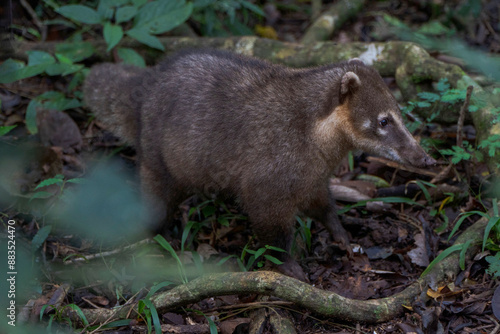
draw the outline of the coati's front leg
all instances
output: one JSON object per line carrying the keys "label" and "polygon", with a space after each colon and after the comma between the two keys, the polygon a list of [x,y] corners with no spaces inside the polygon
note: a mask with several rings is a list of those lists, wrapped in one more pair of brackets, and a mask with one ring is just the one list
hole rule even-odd
{"label": "coati's front leg", "polygon": [[333,238],[335,242],[339,243],[342,249],[346,250],[350,258],[354,257],[347,232],[342,225],[337,214],[336,205],[333,195],[328,187],[324,187],[319,189],[313,200],[310,204],[309,207],[303,210],[305,215],[323,224]]}
{"label": "coati's front leg", "polygon": [[290,252],[294,234],[295,217],[297,210],[294,205],[283,200],[277,203],[253,196],[253,198],[243,198],[243,203],[249,217],[253,230],[262,246],[269,245],[277,247],[287,251],[286,253],[282,252],[273,252],[272,254],[284,263],[276,268],[287,276],[293,277],[305,282],[308,281],[302,268],[297,261],[290,256]]}

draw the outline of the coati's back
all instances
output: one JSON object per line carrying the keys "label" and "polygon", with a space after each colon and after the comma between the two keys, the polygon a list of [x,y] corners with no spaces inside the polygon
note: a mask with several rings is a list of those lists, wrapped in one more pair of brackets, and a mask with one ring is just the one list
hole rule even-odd
{"label": "coati's back", "polygon": [[[307,132],[311,130],[312,121],[329,106],[326,90],[313,84],[318,77],[316,73],[298,70],[224,52],[211,51],[182,53],[156,67],[160,83],[152,89],[142,108],[141,127],[149,130],[141,135],[141,148],[149,155],[153,152],[159,155],[155,160],[162,163],[181,185],[196,188],[209,188],[213,190],[228,190],[239,195],[242,187],[250,187],[249,183],[268,182],[267,178],[274,178],[281,187],[275,187],[268,192],[299,191],[313,183],[305,177],[307,168],[313,174],[310,162],[315,160],[321,166],[322,161],[318,161],[319,152],[311,150]],[[283,169],[279,165],[292,167]],[[321,173],[325,173],[325,165],[322,169]],[[332,71],[341,71],[332,67]],[[161,150],[154,149],[160,145]]]}

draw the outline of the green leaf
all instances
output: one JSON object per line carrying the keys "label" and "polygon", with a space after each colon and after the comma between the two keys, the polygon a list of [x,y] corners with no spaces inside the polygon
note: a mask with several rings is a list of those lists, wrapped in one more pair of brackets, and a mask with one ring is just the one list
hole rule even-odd
{"label": "green leaf", "polygon": [[419,187],[423,193],[425,198],[428,203],[431,203],[432,201],[432,199],[429,192],[425,186],[422,181],[418,180],[416,180],[416,183]]}
{"label": "green leaf", "polygon": [[268,260],[275,264],[279,265],[283,264],[283,262],[276,258],[270,255],[266,254],[263,256]]}
{"label": "green leaf", "polygon": [[25,66],[24,63],[17,61],[14,60],[9,58],[1,64],[0,65],[0,83],[10,83],[19,80],[20,74],[22,70],[23,70]]}
{"label": "green leaf", "polygon": [[216,210],[215,206],[211,205],[208,205],[202,208],[203,217],[204,216],[206,218],[210,217],[215,214]]}
{"label": "green leaf", "polygon": [[264,17],[265,15],[264,11],[259,7],[248,1],[244,1],[246,0],[240,2],[240,4],[244,7],[261,16]]}
{"label": "green leaf", "polygon": [[53,109],[61,111],[76,108],[82,106],[81,102],[76,99],[70,99],[66,98],[64,94],[60,92],[54,91],[48,91],[35,98],[38,102],[40,102],[44,108],[49,109]]}
{"label": "green leaf", "polygon": [[93,9],[89,7],[81,5],[66,5],[59,8],[55,10],[60,14],[72,20],[83,23],[90,24],[97,24],[101,22],[101,18],[97,12]]}
{"label": "green leaf", "polygon": [[225,226],[229,226],[229,222],[228,218],[224,216],[221,216],[217,218],[217,222],[222,225]]}
{"label": "green leaf", "polygon": [[219,266],[223,265],[226,262],[230,259],[233,258],[238,258],[234,255],[230,255],[228,256],[227,256],[221,259],[216,265]]}
{"label": "green leaf", "polygon": [[164,282],[159,283],[153,286],[150,290],[145,298],[149,300],[158,290],[162,288],[173,284],[173,283],[168,281],[164,281]]}
{"label": "green leaf", "polygon": [[80,307],[74,304],[69,304],[66,306],[70,308],[77,313],[80,318],[80,319],[85,326],[88,326],[89,324],[89,323],[85,315],[81,309],[80,308]]}
{"label": "green leaf", "polygon": [[73,62],[70,58],[65,55],[60,53],[56,53],[55,56],[57,59],[61,64],[65,64],[72,65],[73,63]]}
{"label": "green leaf", "polygon": [[[486,243],[487,240],[491,230],[495,225],[499,224],[500,220],[500,217],[498,216],[494,216],[490,218],[484,232],[483,243],[482,247],[482,251],[484,251]],[[496,206],[496,200],[494,205]]]}
{"label": "green leaf", "polygon": [[465,258],[466,252],[472,241],[473,240],[468,240],[463,246],[461,251],[460,254],[459,261],[459,265],[462,270],[465,270]]}
{"label": "green leaf", "polygon": [[0,126],[0,136],[3,136],[7,134],[12,130],[17,127],[17,125],[14,125],[10,126]]}
{"label": "green leaf", "polygon": [[99,3],[97,8],[97,12],[103,21],[107,21],[108,22],[112,19],[114,12],[114,6],[113,1],[107,0],[99,0]]}
{"label": "green leaf", "polygon": [[422,92],[417,94],[420,98],[426,100],[430,102],[435,102],[439,100],[440,98],[441,97],[437,94],[429,92]]}
{"label": "green leaf", "polygon": [[109,22],[107,22],[104,26],[103,32],[104,38],[106,42],[108,45],[107,52],[114,48],[113,47],[117,45],[122,38],[123,36],[123,32],[122,27],[118,25],[114,25]]}
{"label": "green leaf", "polygon": [[156,0],[148,3],[139,10],[134,20],[134,29],[146,29],[147,33],[158,34],[166,32],[186,21],[191,15],[193,7],[192,3],[187,3],[184,1],[160,1]]}
{"label": "green leaf", "polygon": [[409,28],[407,25],[397,18],[393,16],[387,15],[389,14],[384,14],[383,17],[386,22],[393,26],[397,28],[400,28],[404,30],[409,30]]}
{"label": "green leaf", "polygon": [[32,240],[32,252],[34,252],[40,248],[47,238],[51,231],[52,226],[51,225],[47,225],[38,230],[38,231]]}
{"label": "green leaf", "polygon": [[74,73],[84,68],[84,65],[78,64],[67,64],[62,63],[58,64],[52,64],[48,65],[45,71],[49,76],[61,75],[63,76]]}
{"label": "green leaf", "polygon": [[462,244],[457,244],[459,245],[454,245],[442,251],[429,265],[426,269],[422,272],[421,277],[425,276],[428,272],[430,272],[433,267],[439,262],[451,254],[456,251],[462,250],[464,245]]}
{"label": "green leaf", "polygon": [[51,178],[47,179],[42,181],[36,186],[34,190],[36,190],[43,187],[49,186],[54,184],[58,184],[59,185],[63,183],[63,175],[59,174]]}
{"label": "green leaf", "polygon": [[420,33],[430,35],[437,35],[446,34],[452,32],[452,30],[445,26],[440,22],[436,20],[434,20],[423,24],[417,31],[417,33]]}
{"label": "green leaf", "polygon": [[63,55],[74,63],[79,62],[91,56],[95,53],[95,49],[90,42],[69,42],[65,43],[58,43],[56,46],[56,55],[59,54]]}
{"label": "green leaf", "polygon": [[181,0],[177,1],[161,1],[158,0],[154,1],[147,2],[144,6],[140,8],[134,20],[134,27],[146,26],[151,23],[154,19],[158,17],[166,14],[171,11],[184,5],[185,5],[185,1]]}
{"label": "green leaf", "polygon": [[419,107],[422,108],[426,108],[431,106],[432,105],[428,102],[424,101],[419,101],[415,104]]}
{"label": "green leaf", "polygon": [[209,325],[210,330],[210,334],[217,334],[218,332],[217,326],[216,325],[214,321],[209,317],[205,316],[206,319]]}
{"label": "green leaf", "polygon": [[441,98],[441,102],[453,103],[464,100],[466,95],[466,91],[464,90],[452,89],[447,91],[446,91]]}
{"label": "green leaf", "polygon": [[436,86],[436,89],[441,92],[447,91],[450,87],[450,85],[447,78],[442,78],[444,79],[440,79]]}
{"label": "green leaf", "polygon": [[137,13],[138,12],[137,7],[133,6],[125,6],[117,9],[115,17],[116,18],[116,22],[117,24],[131,20]]}
{"label": "green leaf", "polygon": [[266,245],[265,248],[270,250],[286,253],[287,251],[281,248],[276,247],[274,246]]}
{"label": "green leaf", "polygon": [[54,64],[55,60],[53,56],[48,53],[47,53],[43,51],[34,50],[25,52],[28,54],[28,66]]}
{"label": "green leaf", "polygon": [[161,34],[167,32],[185,22],[191,15],[193,7],[191,2],[186,5],[186,6],[173,10],[164,15],[158,17],[149,24],[150,32],[153,34]]}
{"label": "green leaf", "polygon": [[141,7],[147,3],[149,1],[147,0],[133,0],[131,1],[133,5],[137,8]]}
{"label": "green leaf", "polygon": [[470,212],[465,212],[460,214],[459,216],[461,216],[456,222],[454,227],[450,233],[448,240],[450,240],[453,235],[454,235],[461,225],[465,219],[472,215],[477,214],[483,217],[485,217],[489,218],[489,217],[486,213],[479,211],[468,211]]}
{"label": "green leaf", "polygon": [[370,182],[374,184],[378,188],[386,188],[390,186],[388,182],[382,178],[380,178],[380,177],[368,174],[361,174],[356,177],[357,180],[361,180]]}
{"label": "green leaf", "polygon": [[150,300],[144,299],[142,301],[150,311],[156,334],[157,333],[162,333],[161,325],[160,322],[157,311],[153,304]]}
{"label": "green leaf", "polygon": [[27,107],[26,111],[25,120],[26,126],[28,130],[31,134],[37,134],[38,132],[36,121],[37,108],[41,107],[42,106],[40,102],[39,103],[36,99],[32,99],[34,100],[31,100]]}
{"label": "green leaf", "polygon": [[189,234],[189,233],[194,225],[198,224],[198,222],[196,221],[188,221],[188,222],[183,230],[183,232],[181,238],[181,251],[184,251],[185,247],[185,243]]}
{"label": "green leaf", "polygon": [[184,267],[181,261],[175,251],[170,244],[166,241],[164,237],[160,235],[156,235],[153,239],[154,240],[169,252],[176,261],[177,262],[177,266],[179,270],[179,273],[183,282],[186,283],[188,282]]}
{"label": "green leaf", "polygon": [[254,255],[256,260],[257,259],[266,251],[266,248],[263,247],[261,248],[260,248],[256,251]]}
{"label": "green leaf", "polygon": [[162,51],[165,51],[164,47],[161,43],[156,37],[149,34],[147,28],[134,28],[132,29],[127,31],[126,34],[131,37],[144,44],[153,48],[158,49]]}
{"label": "green leaf", "polygon": [[25,67],[24,63],[10,59],[8,59],[0,65],[0,83],[9,83],[26,78],[34,76],[40,74],[45,70],[46,64],[42,64],[31,66]]}
{"label": "green leaf", "polygon": [[41,323],[44,313],[45,309],[48,307],[52,307],[52,305],[46,304],[45,305],[44,304],[40,310],[40,314],[39,312],[40,317],[40,321]]}
{"label": "green leaf", "polygon": [[86,184],[88,183],[87,179],[83,178],[72,178],[74,179],[70,179],[65,182],[69,183],[82,184]]}

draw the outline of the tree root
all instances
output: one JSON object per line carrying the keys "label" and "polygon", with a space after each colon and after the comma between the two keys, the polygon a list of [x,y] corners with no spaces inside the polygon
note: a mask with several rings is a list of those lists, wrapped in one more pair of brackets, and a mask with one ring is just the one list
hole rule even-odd
{"label": "tree root", "polygon": [[[397,316],[403,312],[403,305],[410,305],[417,296],[429,286],[435,290],[441,282],[453,280],[459,270],[459,253],[454,253],[439,263],[426,275],[420,278],[403,291],[392,296],[373,300],[356,300],[343,297],[329,291],[324,291],[292,278],[273,272],[263,271],[257,272],[210,274],[200,277],[186,284],[178,286],[168,291],[160,293],[152,297],[151,301],[159,312],[198,302],[208,297],[236,294],[252,294],[271,295],[290,302],[319,314],[345,320],[370,323],[387,321]],[[84,313],[90,323],[98,323],[110,318],[126,318],[130,316],[136,317],[136,305],[128,305],[114,310],[106,309],[83,309]],[[455,244],[462,244],[469,240],[473,241],[467,252],[468,260],[479,250],[486,225],[488,221],[483,217],[465,231],[457,239]],[[74,319],[78,318],[76,314],[72,313]]]}
{"label": "tree root", "polygon": [[301,43],[305,44],[312,43],[319,41],[325,41],[331,38],[336,31],[348,20],[356,15],[362,8],[366,1],[364,0],[340,0],[334,4],[317,19],[312,24],[307,30],[301,39]]}

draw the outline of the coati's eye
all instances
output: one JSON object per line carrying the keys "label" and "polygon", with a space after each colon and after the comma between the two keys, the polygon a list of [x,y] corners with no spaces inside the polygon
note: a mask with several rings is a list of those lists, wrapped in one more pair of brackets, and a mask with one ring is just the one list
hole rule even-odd
{"label": "coati's eye", "polygon": [[379,122],[382,127],[384,127],[388,125],[388,121],[385,117],[384,119],[380,120],[380,122]]}

